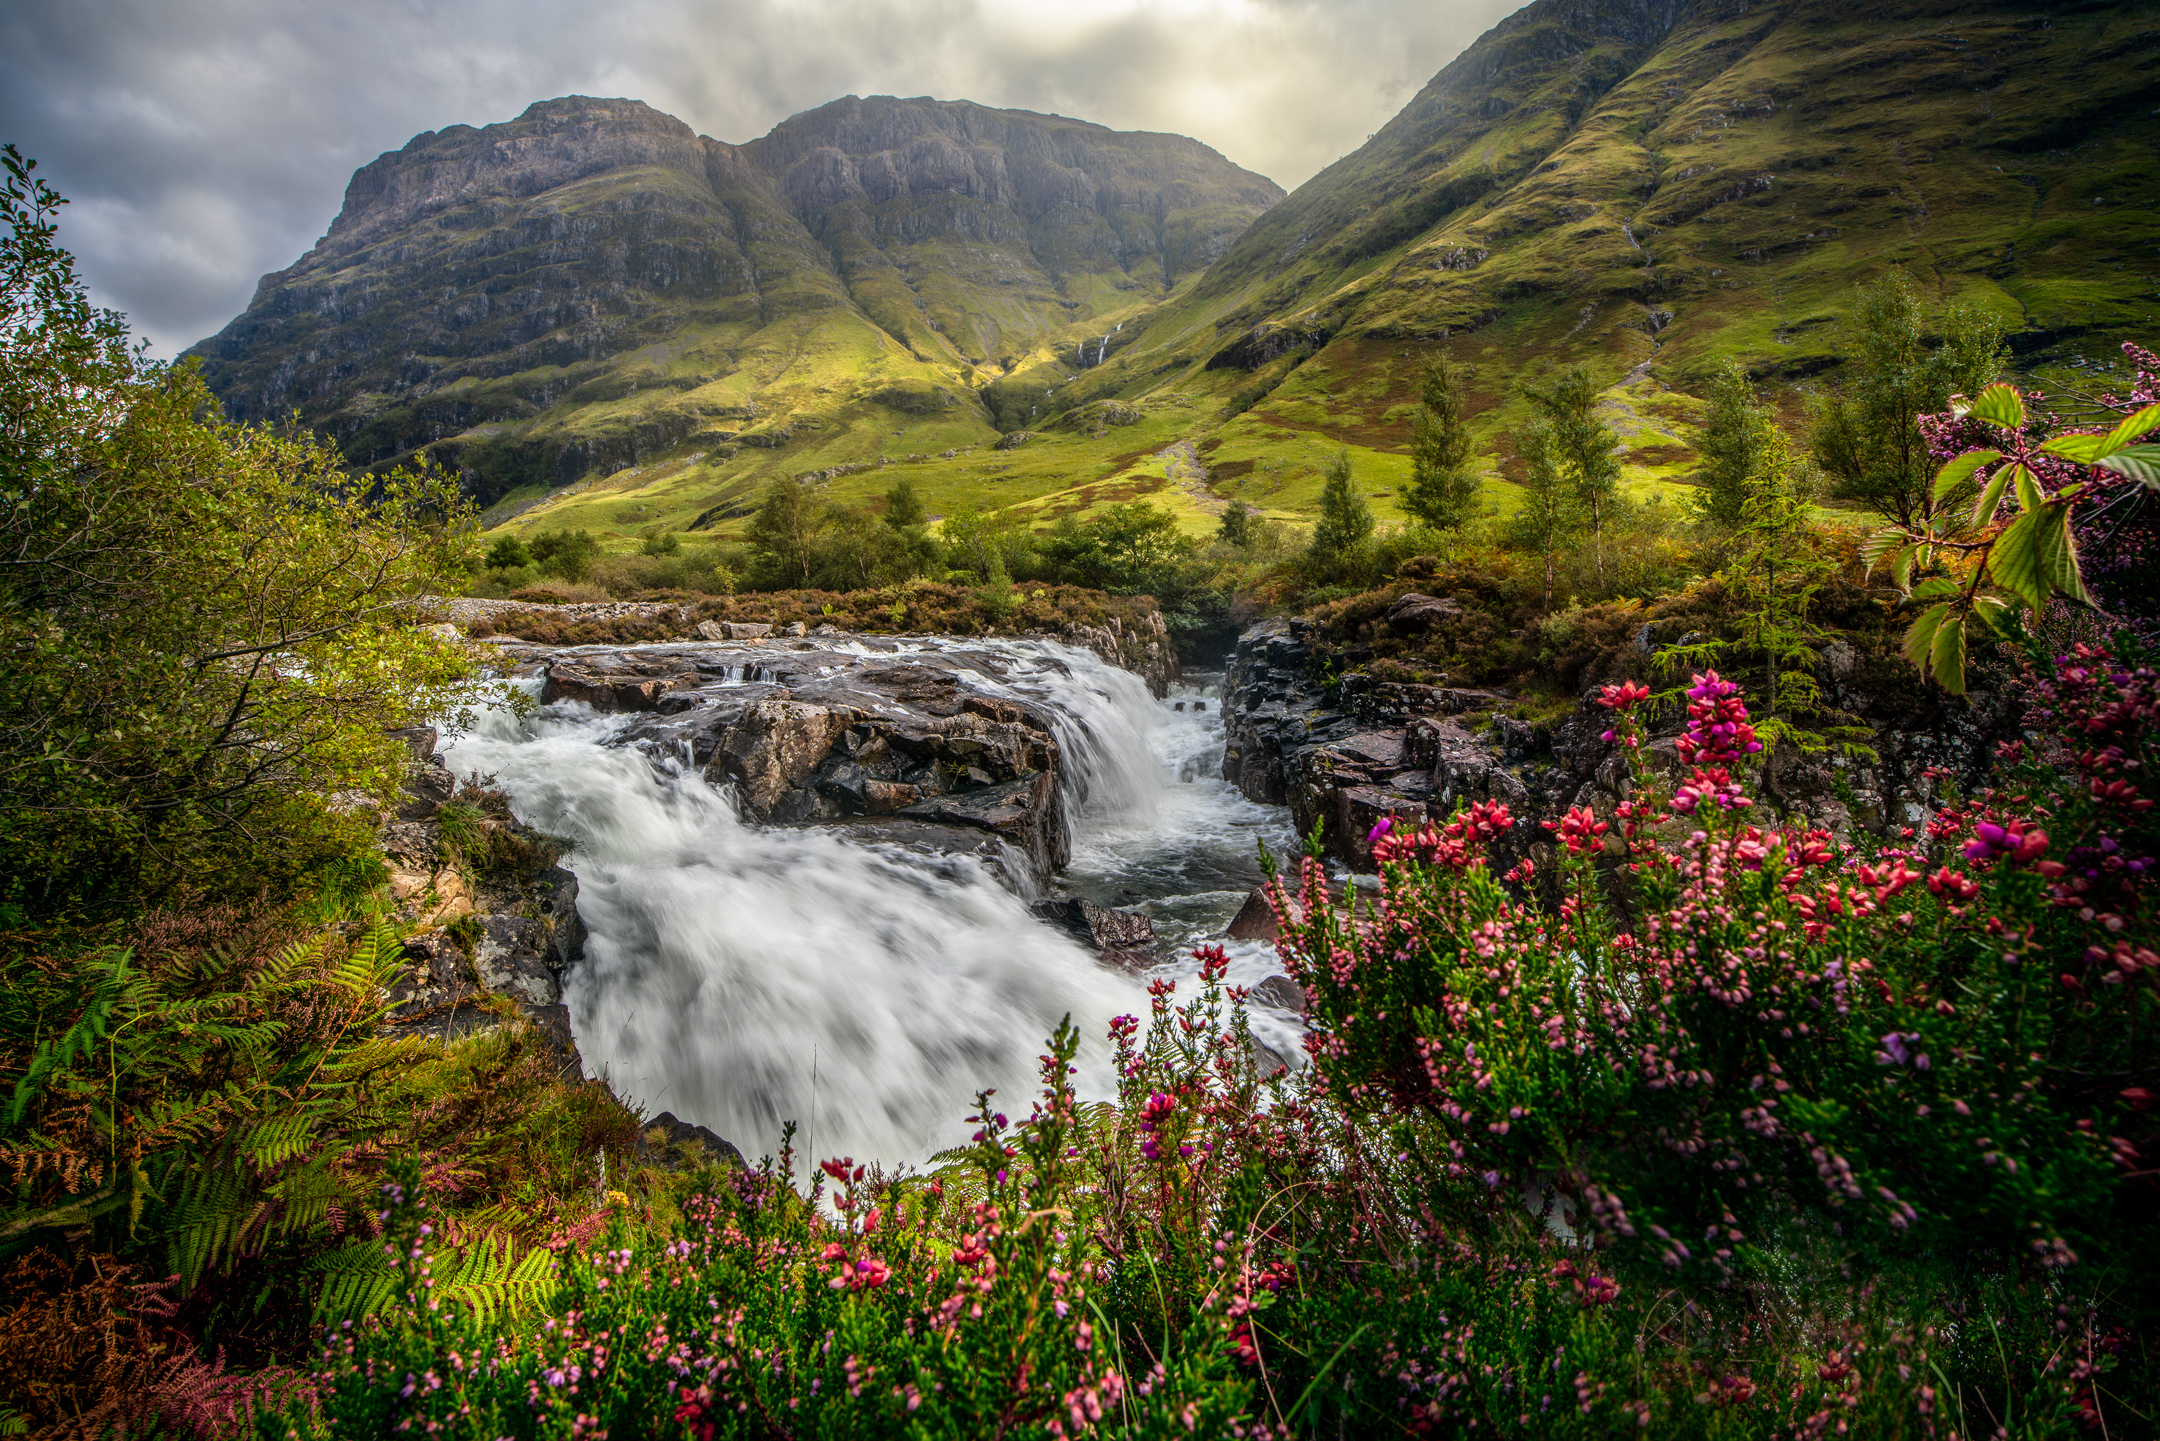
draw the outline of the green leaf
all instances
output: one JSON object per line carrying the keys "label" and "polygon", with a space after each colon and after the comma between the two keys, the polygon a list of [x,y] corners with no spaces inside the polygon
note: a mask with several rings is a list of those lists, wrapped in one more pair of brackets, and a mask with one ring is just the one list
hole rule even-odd
{"label": "green leaf", "polygon": [[2160,426],[2160,402],[2147,406],[2121,422],[2106,438],[2109,454],[2123,450],[2147,433]]}
{"label": "green leaf", "polygon": [[1908,629],[1902,647],[1904,656],[1922,671],[1923,677],[1927,672],[1927,658],[1930,654],[1936,632],[1949,612],[1951,606],[1946,602],[1935,605],[1918,617]]}
{"label": "green leaf", "polygon": [[1990,631],[2000,634],[2006,633],[2005,621],[2012,612],[2012,608],[1998,596],[1979,596],[1974,603],[1974,614]]}
{"label": "green leaf", "polygon": [[1962,593],[1963,587],[1956,581],[1948,577],[1939,576],[1924,581],[1912,591],[1913,598],[1919,600],[1939,600],[1957,596]]}
{"label": "green leaf", "polygon": [[2093,464],[2120,447],[2109,446],[2108,436],[2093,434],[2073,434],[2055,437],[2041,446],[2042,453],[2059,456],[2082,464]]}
{"label": "green leaf", "polygon": [[2013,468],[2011,474],[2021,510],[2029,513],[2037,511],[2046,506],[2046,496],[2040,489],[2036,480],[2026,468],[2020,465]]}
{"label": "green leaf", "polygon": [[2062,506],[2039,512],[2036,520],[2034,552],[2040,578],[2052,591],[2080,604],[2091,605],[2092,600],[2083,583],[2078,555],[2069,527],[2070,507]]}
{"label": "green leaf", "polygon": [[1891,564],[1891,577],[1894,585],[1902,592],[1910,594],[1911,588],[1910,578],[1914,560],[1920,549],[1919,545],[1908,545],[1898,552]]}
{"label": "green leaf", "polygon": [[2026,419],[2026,411],[2021,397],[2015,388],[2007,384],[1997,383],[1988,387],[1970,403],[1966,413],[2002,428],[2014,429],[2022,427]]}
{"label": "green leaf", "polygon": [[1988,573],[1995,584],[2014,595],[2036,612],[2043,607],[2048,597],[2048,588],[2041,576],[2040,562],[2036,550],[2037,523],[2043,520],[2043,511],[2027,509],[1995,541],[1989,551],[1986,564]]}
{"label": "green leaf", "polygon": [[1983,528],[1992,523],[1999,509],[2005,491],[2011,479],[2012,471],[2023,467],[2009,467],[1997,472],[1976,502],[1971,515],[1971,523],[1976,528]]}
{"label": "green leaf", "polygon": [[1953,695],[1965,694],[1965,670],[1966,654],[1963,617],[1942,620],[1934,633],[1930,650],[1930,668],[1934,679]]}
{"label": "green leaf", "polygon": [[2137,445],[2108,456],[2098,462],[2102,467],[2135,480],[2150,488],[2160,489],[2160,445]]}
{"label": "green leaf", "polygon": [[1903,532],[1893,527],[1885,526],[1870,532],[1860,548],[1860,556],[1863,566],[1863,579],[1881,564],[1884,556],[1904,543],[1907,538]]}
{"label": "green leaf", "polygon": [[2069,508],[2042,506],[2026,511],[1997,539],[1988,556],[1987,567],[1991,579],[2037,613],[2051,596],[2058,593],[2085,605],[2092,601],[2083,583],[2075,545],[2068,528]]}
{"label": "green leaf", "polygon": [[2002,458],[2000,452],[1992,450],[1976,450],[1960,455],[1945,465],[1939,472],[1933,487],[1933,499],[1938,503],[1959,485],[1971,479],[1976,471]]}

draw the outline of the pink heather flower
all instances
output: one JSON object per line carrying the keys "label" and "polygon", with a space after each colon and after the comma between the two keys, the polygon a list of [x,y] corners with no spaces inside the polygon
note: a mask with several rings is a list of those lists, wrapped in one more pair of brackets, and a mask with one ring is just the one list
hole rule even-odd
{"label": "pink heather flower", "polygon": [[1688,729],[1676,744],[1679,757],[1684,764],[1712,767],[1727,766],[1763,749],[1753,730],[1738,685],[1724,680],[1713,670],[1696,676],[1688,693]]}
{"label": "pink heather flower", "polygon": [[1368,832],[1368,845],[1376,844],[1392,830],[1394,825],[1393,816],[1381,818]]}
{"label": "pink heather flower", "polygon": [[1647,685],[1633,681],[1627,681],[1619,684],[1603,686],[1596,700],[1601,707],[1614,710],[1627,710],[1649,697],[1651,693]]}

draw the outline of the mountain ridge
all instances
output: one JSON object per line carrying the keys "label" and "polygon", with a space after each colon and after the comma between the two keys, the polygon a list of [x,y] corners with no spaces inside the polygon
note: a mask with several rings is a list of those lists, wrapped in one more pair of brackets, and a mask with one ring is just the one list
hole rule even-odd
{"label": "mountain ridge", "polygon": [[[1230,497],[1293,520],[1311,507],[1322,452],[1348,444],[1384,518],[1393,518],[1418,367],[1440,349],[1472,363],[1477,435],[1503,507],[1510,501],[1512,375],[1558,361],[1585,361],[1607,385],[1631,494],[1684,496],[1693,389],[1728,352],[1779,389],[1781,404],[1838,362],[1837,328],[1857,281],[1903,265],[1933,297],[1999,313],[2026,363],[2083,362],[2108,343],[2160,333],[2160,85],[2142,59],[2160,50],[2160,9],[2119,0],[2043,5],[2029,0],[1534,0],[1465,49],[1367,142],[1287,196],[1194,141],[958,102],[843,97],[738,147],[703,139],[648,108],[597,166],[549,189],[426,210],[480,132],[463,126],[414,140],[416,164],[365,180],[409,220],[378,235],[356,211],[349,284],[368,286],[366,255],[405,255],[410,290],[461,275],[437,233],[454,222],[509,256],[527,228],[560,250],[621,251],[626,276],[705,264],[688,289],[595,279],[548,296],[568,259],[534,254],[530,284],[479,256],[461,303],[478,317],[357,335],[316,272],[270,276],[249,313],[204,347],[218,392],[244,416],[294,401],[366,465],[427,445],[526,528],[568,523],[627,538],[656,526],[730,526],[772,475],[814,475],[838,498],[875,501],[882,464],[911,463],[934,509],[1015,504],[1034,521],[1144,494],[1199,530]],[[539,289],[521,323],[488,337],[489,287]],[[375,390],[336,359],[402,346],[413,358]],[[509,136],[537,185],[570,143]],[[1021,429],[1043,436],[996,462],[975,452]],[[700,226],[738,247],[739,261],[683,241]],[[776,281],[725,293],[735,268]]]}

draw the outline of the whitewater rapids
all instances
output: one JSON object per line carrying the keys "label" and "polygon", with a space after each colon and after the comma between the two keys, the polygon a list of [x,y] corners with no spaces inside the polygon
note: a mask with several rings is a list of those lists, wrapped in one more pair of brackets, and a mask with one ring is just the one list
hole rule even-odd
{"label": "whitewater rapids", "polygon": [[[569,840],[587,938],[584,961],[565,976],[565,1001],[586,1067],[649,1112],[668,1110],[725,1135],[751,1157],[776,1151],[784,1121],[796,1121],[801,1153],[912,1164],[965,1139],[972,1093],[993,1086],[1000,1109],[1025,1114],[1044,1040],[1068,1013],[1084,1037],[1078,1082],[1085,1096],[1112,1090],[1106,1030],[1112,1016],[1147,1011],[1144,984],[1102,965],[973,857],[937,857],[851,838],[843,827],[759,827],[743,822],[727,792],[671,756],[610,742],[628,719],[561,702],[522,719],[492,711],[443,753],[456,774],[494,776],[526,823]],[[1142,911],[1178,949],[1164,973],[1191,973],[1185,947],[1215,937],[1257,879],[1254,836],[1282,850],[1290,838],[1280,810],[1252,805],[1220,780],[1221,726],[1210,690],[1190,685],[1157,702],[1139,679],[1081,650],[1042,641],[913,641],[904,648],[997,652],[1003,675],[968,674],[976,690],[1029,698],[1053,714],[1063,757],[1060,791],[1075,845],[1066,887],[1101,903]],[[1234,947],[1233,979],[1250,983],[1277,969],[1268,945]],[[1282,1019],[1258,1016],[1255,1029],[1283,1049]]]}

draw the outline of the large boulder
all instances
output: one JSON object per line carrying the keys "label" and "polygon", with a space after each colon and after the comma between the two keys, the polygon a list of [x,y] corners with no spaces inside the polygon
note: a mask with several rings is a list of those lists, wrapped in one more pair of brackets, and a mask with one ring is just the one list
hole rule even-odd
{"label": "large boulder", "polygon": [[1086,946],[1096,951],[1100,961],[1133,972],[1148,970],[1162,959],[1152,922],[1146,917],[1130,911],[1100,906],[1083,898],[1072,897],[1038,901],[1030,904],[1031,913],[1061,927]]}

